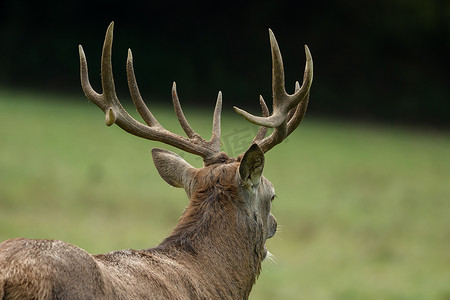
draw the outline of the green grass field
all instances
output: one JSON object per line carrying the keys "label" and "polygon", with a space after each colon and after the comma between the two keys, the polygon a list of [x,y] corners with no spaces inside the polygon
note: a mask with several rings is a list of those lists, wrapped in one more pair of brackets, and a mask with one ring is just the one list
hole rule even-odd
{"label": "green grass field", "polygon": [[[318,120],[307,117],[295,133],[266,156],[265,176],[275,185],[278,196],[272,209],[282,229],[268,243],[269,250],[276,256],[275,262],[264,262],[262,271],[250,299],[450,299],[450,134],[375,125]],[[158,143],[142,140],[124,133],[117,126],[105,127],[103,113],[81,95],[72,99],[63,96],[0,91],[0,240],[16,237],[61,239],[85,249],[92,254],[127,248],[139,249],[154,246],[171,232],[188,201],[183,191],[171,187],[161,179],[152,163],[150,152],[151,147],[165,147]],[[225,151],[236,153],[249,144],[255,129],[230,111],[233,104],[224,97],[223,135]],[[214,100],[212,96],[209,110],[201,111],[186,108],[186,114],[195,129],[203,135],[209,136]],[[167,128],[181,133],[168,97],[167,105],[151,106],[153,112]],[[186,159],[196,166],[201,166],[201,161],[185,154]]]}

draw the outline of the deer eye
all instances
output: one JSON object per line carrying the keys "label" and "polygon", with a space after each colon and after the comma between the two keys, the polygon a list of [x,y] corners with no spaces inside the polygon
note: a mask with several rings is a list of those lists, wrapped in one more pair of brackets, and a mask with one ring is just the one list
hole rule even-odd
{"label": "deer eye", "polygon": [[271,197],[271,202],[273,202],[273,200],[278,196],[274,195]]}

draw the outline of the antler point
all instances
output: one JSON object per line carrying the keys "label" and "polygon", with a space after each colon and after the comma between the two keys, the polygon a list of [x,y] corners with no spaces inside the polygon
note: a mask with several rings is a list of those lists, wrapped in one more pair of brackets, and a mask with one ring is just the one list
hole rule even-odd
{"label": "antler point", "polygon": [[274,43],[277,44],[277,42],[275,36],[275,35],[271,29],[269,29],[269,34],[271,45]]}
{"label": "antler point", "polygon": [[239,115],[242,116],[244,116],[245,112],[245,111],[241,109],[236,106],[233,106],[234,111]]}
{"label": "antler point", "polygon": [[80,59],[80,61],[86,60],[85,54],[83,48],[81,44],[78,46],[78,47]]}
{"label": "antler point", "polygon": [[304,45],[305,49],[305,52],[307,61],[312,60],[312,57],[308,46],[306,44]]}

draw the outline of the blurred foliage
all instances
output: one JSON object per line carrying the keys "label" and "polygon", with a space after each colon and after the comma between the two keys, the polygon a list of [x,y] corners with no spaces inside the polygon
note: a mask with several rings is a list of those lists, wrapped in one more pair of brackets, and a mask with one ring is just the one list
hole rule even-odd
{"label": "blurred foliage", "polygon": [[[354,123],[325,121],[307,116],[298,129],[284,142],[266,154],[265,176],[274,184],[278,196],[273,204],[273,211],[281,227],[267,245],[276,258],[275,262],[264,262],[262,272],[251,295],[252,299],[448,299],[450,295],[450,220],[448,216],[450,209],[450,139],[447,133]],[[93,105],[74,97],[0,90],[0,240],[16,237],[60,239],[76,245],[92,253],[102,253],[125,248],[141,249],[155,246],[171,232],[188,201],[183,190],[170,187],[159,176],[151,161],[149,146],[165,147],[159,143],[142,140],[125,133],[116,126],[105,127],[102,112]],[[255,128],[234,114],[224,112],[223,137],[226,152],[242,151],[239,147],[250,143]],[[212,108],[208,111],[191,108],[185,112],[192,125],[202,136],[209,136]],[[151,111],[170,130],[181,133],[175,115],[169,107],[155,105]],[[186,159],[197,167],[201,166],[201,160],[185,154]]]}
{"label": "blurred foliage", "polygon": [[450,100],[450,1],[436,0],[303,1],[227,2],[193,1],[176,2],[162,1],[48,1],[3,0],[0,4],[0,85],[11,87],[31,87],[53,91],[66,90],[79,92],[77,45],[83,44],[88,57],[93,86],[99,87],[99,65],[101,46],[106,28],[110,21],[116,21],[116,30],[113,61],[118,89],[125,96],[127,92],[124,66],[127,48],[134,49],[135,66],[141,90],[148,99],[169,101],[171,83],[176,79],[183,102],[206,103],[212,102],[218,90],[223,90],[225,103],[254,106],[260,93],[268,98],[271,93],[270,72],[270,51],[267,33],[268,26],[273,29],[278,39],[285,62],[287,86],[293,88],[295,80],[301,80],[304,63],[303,44],[308,43],[314,57],[315,75],[309,114],[331,115],[344,118],[373,119],[449,126]]}

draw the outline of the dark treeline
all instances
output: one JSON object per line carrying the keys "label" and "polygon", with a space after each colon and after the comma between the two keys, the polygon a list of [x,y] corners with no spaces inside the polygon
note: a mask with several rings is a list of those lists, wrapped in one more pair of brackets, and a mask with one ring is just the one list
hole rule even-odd
{"label": "dark treeline", "polygon": [[115,21],[115,33],[113,63],[118,92],[127,99],[125,65],[127,48],[133,49],[136,72],[141,91],[147,101],[170,101],[171,82],[176,80],[182,103],[205,103],[212,108],[218,91],[223,91],[225,108],[238,104],[242,107],[257,109],[259,93],[270,102],[271,88],[271,73],[270,50],[267,28],[271,28],[276,35],[284,58],[287,86],[292,93],[295,80],[301,80],[305,58],[302,45],[309,44],[315,64],[310,113],[348,118],[369,119],[448,126],[450,122],[450,1],[440,0],[298,1],[244,2],[237,4],[227,1],[158,2],[144,1],[36,1],[2,0],[0,6],[0,87],[77,92],[82,97],[79,85],[78,44],[82,44],[87,55],[92,85],[99,89],[99,64],[104,34],[110,21]]}

